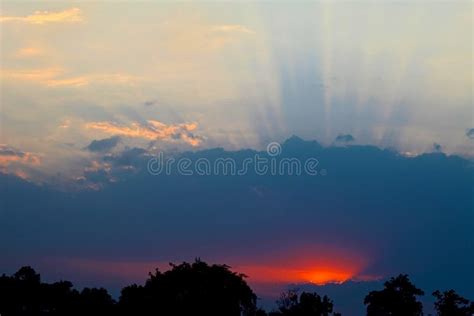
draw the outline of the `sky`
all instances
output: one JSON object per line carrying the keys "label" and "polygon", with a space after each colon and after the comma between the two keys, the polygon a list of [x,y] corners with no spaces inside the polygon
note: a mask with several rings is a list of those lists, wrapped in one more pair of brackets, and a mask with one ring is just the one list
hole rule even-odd
{"label": "sky", "polygon": [[[246,271],[263,294],[274,294],[281,284],[306,283],[321,286],[349,281],[363,288],[399,272],[411,273],[427,287],[456,286],[463,290],[463,278],[474,278],[467,264],[473,263],[472,250],[472,168],[474,131],[472,97],[472,4],[468,1],[436,2],[432,1],[236,2],[173,2],[7,1],[0,3],[0,176],[2,202],[0,250],[8,255],[0,261],[0,268],[11,270],[21,262],[34,262],[52,276],[76,277],[80,284],[107,282],[114,287],[144,275],[155,266],[165,267],[167,262],[201,257],[227,262]],[[226,156],[239,161],[265,151],[270,142],[278,142],[284,155],[307,159],[312,153],[327,176],[275,176],[211,177],[150,176],[146,161],[161,151],[172,157],[215,159]]]}
{"label": "sky", "polygon": [[[417,154],[431,150],[434,143],[440,144],[446,152],[473,156],[472,144],[465,133],[472,127],[472,12],[470,2],[404,2],[230,3],[183,3],[41,2],[3,1],[1,23],[2,143],[41,158],[43,171],[71,170],[70,164],[84,158],[80,150],[92,140],[114,135],[113,131],[98,127],[97,123],[118,125],[124,128],[149,127],[149,119],[173,127],[180,124],[191,124],[200,141],[171,139],[173,144],[208,148],[219,146],[230,149],[261,148],[273,140],[281,141],[294,134],[329,144],[341,133],[353,135],[358,143],[375,145]],[[143,135],[135,135],[128,142],[150,141]],[[169,144],[165,134],[158,137]]]}

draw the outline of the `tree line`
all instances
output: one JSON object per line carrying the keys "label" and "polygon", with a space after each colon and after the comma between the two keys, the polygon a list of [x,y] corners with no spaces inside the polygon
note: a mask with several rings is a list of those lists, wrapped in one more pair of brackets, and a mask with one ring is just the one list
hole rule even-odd
{"label": "tree line", "polygon": [[[336,311],[333,301],[328,297],[314,293],[291,290],[281,294],[276,310],[268,312],[257,307],[257,297],[245,280],[245,275],[231,271],[229,265],[210,265],[200,260],[191,263],[171,264],[170,270],[163,272],[156,270],[150,274],[144,285],[134,284],[124,287],[118,300],[114,300],[105,288],[85,288],[81,291],[74,289],[73,284],[68,281],[49,283],[42,282],[39,274],[31,267],[23,267],[11,276],[3,274],[0,278],[0,316],[82,316],[86,315],[149,316],[309,316],[342,316]],[[383,289],[369,292],[364,301],[367,316],[423,316],[423,306],[419,299],[425,293],[412,283],[407,275],[402,274],[385,282]],[[453,290],[432,292],[436,300],[434,307],[437,316],[474,316],[474,303],[460,296]]]}

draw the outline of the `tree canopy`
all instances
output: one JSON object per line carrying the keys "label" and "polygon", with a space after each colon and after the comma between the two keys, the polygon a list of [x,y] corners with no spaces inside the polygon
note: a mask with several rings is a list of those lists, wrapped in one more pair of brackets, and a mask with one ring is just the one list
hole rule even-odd
{"label": "tree canopy", "polygon": [[[41,277],[34,269],[28,266],[21,268],[11,276],[4,275],[0,276],[0,316],[81,316],[86,315],[109,316],[229,316],[342,316],[335,311],[333,301],[326,295],[322,296],[317,293],[290,290],[282,293],[277,303],[277,310],[268,313],[257,306],[257,297],[246,281],[245,275],[233,272],[228,265],[208,264],[198,259],[192,263],[170,264],[170,269],[163,272],[157,269],[149,275],[143,285],[132,284],[123,288],[119,298],[116,302],[104,288],[85,288],[80,291],[74,288],[72,283],[68,281],[49,283],[42,282]],[[423,307],[418,298],[425,293],[413,284],[406,275],[402,274],[385,282],[382,290],[370,292],[365,298],[364,303],[367,307],[367,316],[423,316]],[[453,289],[444,292],[436,291],[432,293],[436,300],[434,307],[438,316],[474,316],[474,303],[456,293]]]}
{"label": "tree canopy", "polygon": [[458,295],[455,291],[451,289],[452,290],[442,292],[438,291],[433,292],[433,295],[436,299],[435,306],[438,316],[470,316],[474,315],[474,302],[471,302],[467,299]]}
{"label": "tree canopy", "polygon": [[424,295],[423,291],[412,284],[407,275],[400,274],[400,275],[384,283],[384,289],[380,291],[372,291],[365,297],[364,304],[367,305],[367,316],[419,316],[423,315],[423,310],[422,303],[418,301],[418,296]]}

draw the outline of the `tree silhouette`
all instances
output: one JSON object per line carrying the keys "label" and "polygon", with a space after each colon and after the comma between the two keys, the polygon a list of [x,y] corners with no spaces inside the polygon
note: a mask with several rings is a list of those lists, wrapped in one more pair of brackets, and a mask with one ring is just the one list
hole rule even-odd
{"label": "tree silhouette", "polygon": [[417,300],[417,296],[425,295],[421,289],[416,288],[410,281],[407,275],[402,275],[402,274],[395,278],[392,278],[388,281],[384,283],[384,289],[380,291],[372,291],[365,297],[364,304],[367,305],[367,316],[418,316],[423,315],[423,308],[422,303]]}
{"label": "tree silhouette", "polygon": [[290,290],[287,292],[283,293],[277,303],[280,311],[280,315],[285,316],[329,316],[333,311],[333,302],[326,296],[322,297],[316,293],[311,293],[303,292],[298,296],[298,292],[294,290]]}
{"label": "tree silhouette", "polygon": [[133,285],[123,289],[121,295],[119,303],[121,309],[126,313],[139,310],[144,315],[165,315],[169,316],[178,315],[238,316],[243,315],[255,315],[256,309],[256,296],[244,280],[245,276],[231,271],[227,265],[210,265],[197,259],[193,264],[183,263],[179,265],[171,265],[172,269],[163,273],[158,270],[150,275],[144,286]]}
{"label": "tree silhouette", "polygon": [[77,315],[81,306],[79,300],[79,292],[73,288],[73,284],[68,281],[61,281],[50,284],[41,284],[41,299],[42,303],[41,311],[43,315]]}
{"label": "tree silhouette", "polygon": [[19,315],[35,315],[41,308],[40,303],[41,299],[40,295],[41,291],[40,275],[35,272],[35,270],[28,266],[19,269],[12,277],[2,276],[0,280],[0,313],[4,314]]}
{"label": "tree silhouette", "polygon": [[470,302],[469,300],[464,298],[459,295],[453,290],[451,290],[442,292],[438,291],[433,292],[432,295],[436,298],[435,307],[438,316],[470,316],[474,315],[474,302]]}
{"label": "tree silhouette", "polygon": [[79,307],[80,315],[110,315],[114,309],[114,301],[112,298],[104,288],[84,288],[79,297],[79,301],[80,305]]}
{"label": "tree silhouette", "polygon": [[[225,265],[210,265],[197,259],[194,263],[170,264],[171,269],[165,272],[157,270],[150,274],[144,285],[131,285],[123,288],[118,302],[114,301],[105,288],[85,288],[81,291],[76,290],[70,281],[62,281],[51,283],[43,283],[39,274],[32,267],[23,267],[11,276],[0,275],[0,316],[7,316],[126,316],[275,316],[341,316],[341,314],[333,312],[333,302],[329,297],[311,293],[292,290],[283,293],[277,303],[278,311],[268,312],[256,308],[256,296],[246,282],[244,275],[233,272]],[[411,283],[407,275],[400,275],[385,282],[383,290],[370,292],[365,298],[364,303],[367,307],[367,316],[422,316],[422,305],[417,298],[425,293]],[[435,307],[438,316],[474,316],[474,303],[460,296],[453,290],[443,292],[436,291],[432,294],[436,298]]]}
{"label": "tree silhouette", "polygon": [[72,283],[68,281],[62,281],[51,284],[42,283],[40,276],[30,267],[23,267],[11,277],[4,275],[0,276],[0,314],[3,316],[62,316],[97,315],[113,315],[115,306],[115,303],[105,289],[86,288],[80,293],[74,289]]}

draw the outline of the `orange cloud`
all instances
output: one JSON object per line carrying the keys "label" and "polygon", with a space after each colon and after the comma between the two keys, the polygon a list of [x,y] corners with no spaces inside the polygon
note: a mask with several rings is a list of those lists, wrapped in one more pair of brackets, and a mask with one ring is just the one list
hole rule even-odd
{"label": "orange cloud", "polygon": [[0,16],[0,22],[22,22],[32,24],[60,23],[77,23],[83,21],[82,11],[78,8],[72,8],[61,11],[56,12],[44,11],[37,11],[30,15],[26,16]]}
{"label": "orange cloud", "polygon": [[146,125],[136,123],[132,123],[130,127],[117,125],[117,124],[109,122],[94,122],[86,124],[86,129],[97,129],[109,134],[130,137],[142,138],[150,140],[167,140],[165,141],[181,140],[192,146],[198,146],[202,143],[202,138],[191,133],[198,127],[197,123],[192,123],[172,124],[168,125],[155,120],[148,120]]}
{"label": "orange cloud", "polygon": [[19,80],[27,80],[32,81],[47,82],[60,75],[63,71],[59,68],[45,68],[43,69],[17,70],[2,69],[0,74],[2,78],[7,78]]}
{"label": "orange cloud", "polygon": [[0,172],[10,174],[14,174],[19,177],[23,179],[29,179],[29,175],[27,173],[24,169],[25,165],[32,166],[38,166],[41,162],[39,156],[34,154],[30,152],[24,152],[4,144],[0,144]]}
{"label": "orange cloud", "polygon": [[31,57],[38,56],[43,54],[43,50],[39,48],[35,47],[25,47],[18,50],[15,55],[17,57],[23,58],[27,57]]}
{"label": "orange cloud", "polygon": [[232,33],[240,33],[255,34],[255,31],[252,30],[242,25],[216,25],[211,28],[211,30],[215,32]]}
{"label": "orange cloud", "polygon": [[71,126],[71,121],[70,119],[66,119],[64,120],[60,123],[59,128],[67,129],[68,128]]}
{"label": "orange cloud", "polygon": [[132,84],[141,78],[129,75],[117,73],[107,74],[89,74],[78,76],[65,76],[65,72],[63,69],[56,67],[51,68],[35,69],[17,70],[3,69],[0,74],[2,78],[17,80],[23,80],[36,82],[49,87],[62,87],[66,86],[73,87],[79,87],[88,85],[93,83],[120,84]]}
{"label": "orange cloud", "polygon": [[32,153],[20,151],[4,144],[0,144],[0,167],[4,167],[9,165],[13,163],[20,163],[32,165],[40,165],[40,158],[36,155]]}

